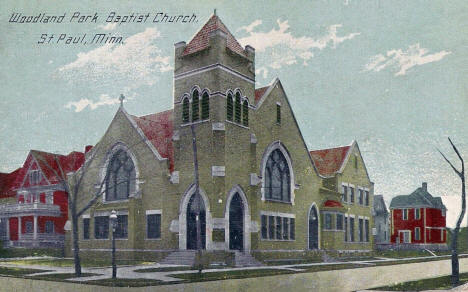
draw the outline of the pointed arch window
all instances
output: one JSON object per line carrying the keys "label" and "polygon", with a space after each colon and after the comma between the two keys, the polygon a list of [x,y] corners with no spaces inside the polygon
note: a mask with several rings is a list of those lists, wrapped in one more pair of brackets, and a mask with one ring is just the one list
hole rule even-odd
{"label": "pointed arch window", "polygon": [[264,187],[265,195],[265,199],[278,201],[289,202],[291,201],[290,187],[291,181],[291,176],[290,171],[287,160],[280,149],[276,149],[272,151],[268,157],[265,168],[265,183]]}
{"label": "pointed arch window", "polygon": [[199,94],[198,90],[196,90],[193,92],[192,101],[192,122],[200,120],[199,119]]}
{"label": "pointed arch window", "polygon": [[232,121],[233,119],[233,97],[231,93],[229,93],[227,97],[227,111],[226,118],[228,121]]}
{"label": "pointed arch window", "polygon": [[129,198],[131,192],[132,194],[135,190],[135,183],[136,177],[134,164],[132,160],[127,153],[123,150],[118,150],[112,157],[108,166],[106,178],[106,201],[124,200]]}
{"label": "pointed arch window", "polygon": [[190,115],[189,111],[190,103],[189,105],[189,100],[187,97],[183,99],[182,112],[182,122],[184,123],[188,123],[190,120]]}
{"label": "pointed arch window", "polygon": [[235,121],[236,123],[240,123],[241,121],[241,97],[239,92],[236,93],[235,102]]}
{"label": "pointed arch window", "polygon": [[242,124],[247,127],[248,127],[249,123],[249,110],[248,101],[246,100],[245,99],[242,105]]}
{"label": "pointed arch window", "polygon": [[209,103],[209,96],[207,92],[205,92],[202,96],[202,101],[201,118],[202,120],[206,120],[209,119],[210,104]]}

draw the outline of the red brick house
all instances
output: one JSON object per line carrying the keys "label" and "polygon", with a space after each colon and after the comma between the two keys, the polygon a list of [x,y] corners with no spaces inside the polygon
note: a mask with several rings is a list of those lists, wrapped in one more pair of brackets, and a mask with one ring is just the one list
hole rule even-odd
{"label": "red brick house", "polygon": [[0,205],[0,232],[4,246],[23,247],[53,247],[62,246],[64,241],[64,226],[68,218],[68,195],[61,184],[61,178],[56,176],[76,171],[84,163],[84,154],[80,152],[72,152],[66,156],[33,150],[31,149],[22,167],[9,174],[0,174],[0,180],[1,192],[0,197],[3,199],[14,198],[8,202]]}
{"label": "red brick house", "polygon": [[422,248],[433,247],[441,247],[446,244],[447,239],[446,228],[446,207],[444,206],[440,197],[433,197],[427,190],[427,183],[423,183],[422,186],[409,195],[398,196],[393,198],[390,205],[391,219],[391,232],[390,243],[397,244],[411,245]]}

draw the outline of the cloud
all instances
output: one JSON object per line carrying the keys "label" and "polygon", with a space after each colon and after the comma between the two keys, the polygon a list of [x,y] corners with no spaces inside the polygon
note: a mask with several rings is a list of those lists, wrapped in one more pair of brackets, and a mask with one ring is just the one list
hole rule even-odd
{"label": "cloud", "polygon": [[100,25],[97,27],[103,30],[109,31],[113,30],[117,27],[117,23],[115,22],[111,22],[104,25]]}
{"label": "cloud", "polygon": [[433,62],[439,61],[452,52],[448,51],[442,51],[428,55],[428,49],[424,48],[421,48],[419,43],[410,45],[407,50],[397,49],[388,50],[385,54],[379,54],[371,57],[369,63],[365,65],[364,71],[373,71],[378,72],[386,68],[392,68],[396,70],[395,76],[406,75],[407,71],[412,67],[422,65]]}
{"label": "cloud", "polygon": [[278,27],[274,28],[267,32],[257,31],[253,31],[263,22],[260,20],[256,20],[249,25],[241,27],[239,30],[245,30],[249,35],[238,40],[243,46],[250,45],[254,47],[257,52],[268,52],[267,64],[262,64],[260,70],[265,77],[268,73],[267,67],[274,69],[278,69],[286,65],[290,65],[298,63],[298,61],[302,61],[303,65],[307,65],[307,61],[314,57],[313,50],[322,50],[328,47],[335,49],[337,45],[347,40],[353,39],[361,33],[355,32],[342,36],[338,36],[338,29],[343,26],[339,24],[330,25],[324,35],[318,37],[302,36],[295,36],[291,33],[288,21],[281,21],[279,18],[277,21]]}
{"label": "cloud", "polygon": [[80,112],[89,106],[90,110],[94,110],[99,107],[105,105],[110,105],[117,104],[121,101],[117,98],[112,98],[108,95],[106,94],[102,94],[99,96],[99,100],[95,102],[87,98],[80,99],[79,101],[75,102],[70,102],[65,105],[65,107],[71,109],[73,106],[75,112]]}
{"label": "cloud", "polygon": [[70,82],[83,81],[87,83],[93,82],[96,84],[118,82],[124,88],[134,89],[144,85],[153,85],[157,80],[158,74],[172,70],[169,56],[163,56],[160,49],[156,46],[155,41],[161,37],[160,32],[153,28],[147,28],[146,30],[131,36],[124,40],[123,44],[106,44],[91,51],[78,53],[76,60],[59,68],[56,75],[66,79]]}

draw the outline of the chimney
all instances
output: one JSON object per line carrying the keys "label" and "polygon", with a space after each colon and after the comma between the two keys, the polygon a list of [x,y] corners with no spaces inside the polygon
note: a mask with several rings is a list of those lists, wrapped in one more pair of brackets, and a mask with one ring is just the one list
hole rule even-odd
{"label": "chimney", "polygon": [[427,182],[423,182],[422,185],[422,190],[426,192],[427,192]]}
{"label": "chimney", "polygon": [[85,146],[85,154],[89,152],[93,147],[92,145],[89,145]]}

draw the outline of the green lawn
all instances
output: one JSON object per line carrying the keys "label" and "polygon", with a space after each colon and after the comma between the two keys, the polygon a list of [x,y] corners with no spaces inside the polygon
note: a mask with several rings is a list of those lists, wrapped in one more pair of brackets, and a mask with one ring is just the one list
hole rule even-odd
{"label": "green lawn", "polygon": [[18,268],[4,267],[0,267],[0,276],[23,276],[29,274],[41,272],[47,272],[46,270],[28,269]]}
{"label": "green lawn", "polygon": [[38,256],[42,256],[61,257],[63,256],[63,252],[59,249],[40,249],[14,248],[10,248],[6,249],[0,248],[0,258],[10,258],[19,257]]}
{"label": "green lawn", "polygon": [[191,270],[195,269],[191,267],[179,266],[177,267],[169,267],[153,268],[149,268],[134,270],[134,272],[141,273],[145,273],[162,272],[181,271],[186,270]]}
{"label": "green lawn", "polygon": [[272,276],[282,274],[290,274],[295,272],[290,270],[268,269],[259,269],[255,270],[246,270],[226,271],[214,272],[200,273],[172,274],[167,276],[187,280],[191,282],[208,281],[212,281],[230,279],[248,278],[253,277]]}
{"label": "green lawn", "polygon": [[[401,283],[395,285],[373,288],[373,290],[392,291],[412,291],[435,290],[445,290],[453,288],[450,283],[450,276],[443,276],[441,277],[433,278],[407,282]],[[468,283],[468,273],[460,273],[460,284]]]}
{"label": "green lawn", "polygon": [[[32,259],[18,260],[6,261],[4,262],[10,264],[23,265],[40,265],[58,267],[71,267],[75,265],[73,259],[67,258],[58,258],[56,259]],[[81,263],[82,267],[100,267],[111,266],[111,259],[104,259],[100,259],[86,260],[82,260]],[[154,264],[149,262],[133,260],[116,260],[117,265],[129,265],[150,264]]]}
{"label": "green lawn", "polygon": [[[94,281],[79,282],[88,284],[105,286],[120,287],[135,287],[154,286],[164,284],[169,284],[158,280],[148,279],[128,279],[122,278],[114,279],[108,278],[110,279],[92,280]],[[168,283],[171,284],[171,282]]]}
{"label": "green lawn", "polygon": [[[31,276],[27,278],[40,280],[59,281],[74,278],[76,278],[76,275],[73,273],[62,273],[58,274],[51,274],[43,275]],[[86,277],[95,276],[99,274],[89,273],[82,273],[80,277]]]}

